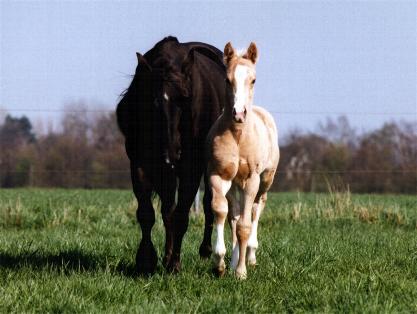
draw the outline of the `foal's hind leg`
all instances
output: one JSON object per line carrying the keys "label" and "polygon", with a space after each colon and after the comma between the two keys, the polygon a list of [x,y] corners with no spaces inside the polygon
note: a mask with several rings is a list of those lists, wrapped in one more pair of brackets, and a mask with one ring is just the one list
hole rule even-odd
{"label": "foal's hind leg", "polygon": [[155,271],[157,264],[157,255],[151,239],[151,231],[155,221],[155,215],[151,200],[151,193],[152,191],[144,173],[141,168],[137,168],[131,165],[131,173],[133,190],[138,202],[138,207],[136,215],[142,231],[142,239],[139,246],[136,257],[136,268],[139,274],[150,274]]}
{"label": "foal's hind leg", "polygon": [[232,250],[231,267],[234,271],[236,269],[239,257],[239,248],[237,236],[237,222],[240,217],[240,203],[239,205],[240,200],[236,196],[237,191],[233,184],[231,189],[227,195],[228,205],[229,209],[228,214],[228,219],[231,230],[232,238]]}

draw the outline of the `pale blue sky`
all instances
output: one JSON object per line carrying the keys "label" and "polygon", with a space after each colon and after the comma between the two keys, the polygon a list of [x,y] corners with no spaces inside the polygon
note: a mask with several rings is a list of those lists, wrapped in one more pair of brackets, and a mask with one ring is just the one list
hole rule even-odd
{"label": "pale blue sky", "polygon": [[81,99],[96,104],[95,109],[113,109],[117,103],[119,93],[130,84],[129,74],[133,74],[136,64],[135,51],[144,53],[165,35],[176,35],[180,41],[201,41],[210,43],[222,49],[229,40],[237,47],[246,47],[252,40],[257,43],[260,55],[257,71],[255,102],[273,111],[280,130],[284,133],[293,127],[313,129],[318,121],[345,112],[354,126],[366,129],[380,126],[384,121],[395,119],[417,120],[416,70],[416,1],[371,1],[291,1],[211,2],[193,1],[189,2],[87,1],[0,1],[0,36],[1,41],[0,60],[0,107],[15,115],[25,114],[32,118],[47,117],[57,120],[64,105]]}

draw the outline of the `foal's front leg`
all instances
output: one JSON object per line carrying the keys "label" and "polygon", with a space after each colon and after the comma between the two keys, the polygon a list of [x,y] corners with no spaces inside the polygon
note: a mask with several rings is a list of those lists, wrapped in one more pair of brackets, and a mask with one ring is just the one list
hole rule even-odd
{"label": "foal's front leg", "polygon": [[237,223],[237,236],[239,244],[239,259],[235,274],[237,278],[241,279],[245,279],[247,274],[246,265],[246,255],[248,240],[251,231],[252,215],[252,209],[254,202],[254,200],[259,188],[260,177],[257,173],[253,173],[247,180],[245,185],[243,197],[244,197],[243,202],[244,206],[241,210],[241,215]]}
{"label": "foal's front leg", "polygon": [[212,207],[214,214],[215,218],[216,232],[216,242],[214,252],[214,270],[219,276],[223,276],[225,272],[225,265],[224,258],[226,251],[224,240],[224,226],[225,222],[228,212],[228,203],[226,197],[226,195],[229,190],[231,186],[232,182],[227,180],[222,179],[219,175],[215,174],[210,176],[210,184],[212,192]]}
{"label": "foal's front leg", "polygon": [[256,198],[253,206],[252,219],[252,226],[251,231],[248,242],[248,249],[247,256],[249,265],[254,266],[256,265],[256,251],[258,247],[257,230],[260,216],[265,206],[267,198],[267,194],[266,192],[260,195],[258,194]]}

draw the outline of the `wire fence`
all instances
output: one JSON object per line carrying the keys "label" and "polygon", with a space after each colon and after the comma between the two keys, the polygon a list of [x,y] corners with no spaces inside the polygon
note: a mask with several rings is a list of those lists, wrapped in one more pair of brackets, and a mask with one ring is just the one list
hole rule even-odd
{"label": "wire fence", "polygon": [[[363,173],[366,174],[402,174],[417,173],[417,169],[412,169],[410,170],[391,170],[393,171],[385,170],[332,170],[326,171],[304,170],[294,170],[296,171],[288,170],[277,170],[278,173],[285,174],[359,174]],[[130,170],[109,170],[105,171],[85,170],[28,170],[0,170],[0,174],[9,173],[16,174],[27,173],[29,172],[33,174],[52,173],[63,173],[86,174],[98,174],[102,175],[111,174],[130,174]]]}
{"label": "wire fence", "polygon": [[[355,112],[333,111],[304,111],[298,110],[290,111],[268,110],[271,114],[294,115],[337,115],[344,116],[342,115],[351,116],[405,116],[409,117],[414,115],[417,119],[417,108],[416,111],[402,112]],[[60,114],[61,113],[114,113],[116,109],[67,109],[46,109],[20,108],[18,109],[0,109],[0,112],[8,113],[11,112],[17,112],[56,113]]]}
{"label": "wire fence", "polygon": [[[88,183],[87,185],[95,186],[97,182],[101,182],[105,186],[110,179],[114,179],[110,186],[116,186],[121,185],[125,186],[125,182],[130,182],[130,172],[127,157],[123,155],[126,160],[121,163],[116,163],[119,167],[126,163],[126,169],[117,169],[95,170],[90,168],[84,169],[41,169],[35,165],[21,170],[9,168],[0,160],[0,176],[23,176],[30,187],[35,182],[47,181],[46,177],[57,178],[61,175],[65,185],[66,180],[71,180],[69,184],[80,185],[76,178],[82,178],[81,181]],[[390,169],[357,169],[344,169],[322,170],[318,170],[302,168],[278,168],[277,174],[282,176],[291,177],[295,180],[298,178],[309,177],[314,179],[326,177],[330,180],[341,178],[348,181],[354,180],[361,183],[366,176],[377,178],[380,182],[384,176],[393,178],[397,178],[395,182],[407,182],[411,181],[417,187],[413,182],[417,182],[417,165],[406,163],[403,166],[394,166]],[[374,111],[354,111],[350,112],[338,111],[324,111],[278,110],[270,110],[269,112],[274,115],[313,116],[372,116],[405,118],[417,121],[417,107],[415,111],[390,112]],[[115,109],[73,108],[64,109],[30,108],[0,109],[0,113],[42,113],[61,114],[65,113],[84,114],[111,114],[115,112]],[[94,177],[96,181],[88,179]],[[8,142],[5,138],[3,144]],[[3,149],[0,144],[0,151]],[[121,141],[118,145],[123,145]],[[73,166],[77,167],[75,163]]]}

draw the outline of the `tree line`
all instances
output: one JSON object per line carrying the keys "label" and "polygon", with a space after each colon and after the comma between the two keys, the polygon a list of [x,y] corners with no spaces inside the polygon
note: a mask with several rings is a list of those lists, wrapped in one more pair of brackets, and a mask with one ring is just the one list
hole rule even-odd
{"label": "tree line", "polygon": [[[342,116],[336,119],[328,119],[313,132],[293,130],[280,140],[281,159],[272,191],[328,191],[329,187],[348,189],[353,192],[366,193],[417,193],[417,124],[409,122],[388,122],[376,130],[360,134],[350,125],[348,119]],[[104,188],[130,188],[129,162],[125,154],[123,137],[118,129],[114,112],[91,112],[84,107],[66,111],[61,118],[59,130],[49,130],[44,134],[35,132],[29,119],[25,116],[19,117],[7,115],[0,122],[0,188],[23,187]]]}

